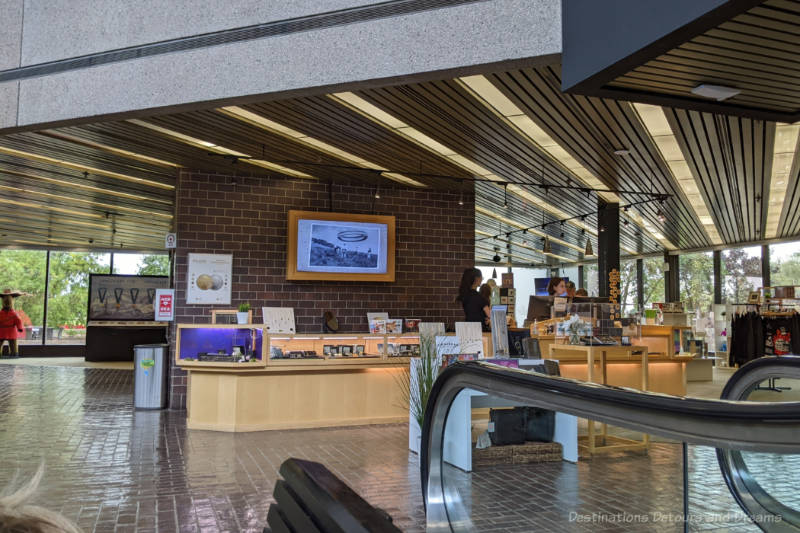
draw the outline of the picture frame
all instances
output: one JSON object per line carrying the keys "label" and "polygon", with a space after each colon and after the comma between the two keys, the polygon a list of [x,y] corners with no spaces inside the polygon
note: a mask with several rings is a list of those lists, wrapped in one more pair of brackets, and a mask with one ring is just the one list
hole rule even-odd
{"label": "picture frame", "polygon": [[401,334],[403,329],[403,319],[389,319],[385,321],[385,332],[388,334]]}
{"label": "picture frame", "polygon": [[323,355],[327,356],[331,356],[332,354],[332,350],[333,346],[331,345],[324,345],[323,348]]}
{"label": "picture frame", "polygon": [[107,320],[120,321],[155,321],[155,290],[169,287],[169,276],[139,275],[109,274],[89,274],[87,317],[89,321]]}
{"label": "picture frame", "polygon": [[353,352],[353,346],[351,345],[340,345],[339,347],[341,355],[344,357],[347,357],[352,356]]}
{"label": "picture frame", "polygon": [[393,216],[290,210],[288,214],[286,280],[395,282],[395,238],[396,220]]}
{"label": "picture frame", "polygon": [[760,301],[760,292],[758,291],[751,291],[749,295],[748,300],[748,304],[758,304]]}
{"label": "picture frame", "polygon": [[363,356],[365,353],[365,345],[355,345],[354,348],[354,354],[357,356]]}

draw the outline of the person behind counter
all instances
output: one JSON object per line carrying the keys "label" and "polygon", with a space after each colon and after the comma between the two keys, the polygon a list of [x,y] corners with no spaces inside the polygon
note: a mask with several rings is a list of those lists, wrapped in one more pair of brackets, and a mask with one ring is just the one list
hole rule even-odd
{"label": "person behind counter", "polygon": [[580,297],[588,297],[588,293],[586,289],[582,288],[580,288],[575,292],[575,296]]}
{"label": "person behind counter", "polygon": [[567,296],[571,298],[575,296],[576,290],[576,286],[574,282],[570,281],[568,281],[567,283],[566,281],[566,286]]}
{"label": "person behind counter", "polygon": [[567,291],[566,284],[563,278],[557,277],[552,277],[548,284],[548,293],[550,296],[554,296],[567,297]]}
{"label": "person behind counter", "polygon": [[480,270],[476,268],[466,268],[462,276],[456,301],[461,302],[465,315],[465,321],[470,322],[480,322],[483,329],[488,330],[489,319],[490,315],[489,300],[483,296],[476,290],[481,284],[483,278]]}

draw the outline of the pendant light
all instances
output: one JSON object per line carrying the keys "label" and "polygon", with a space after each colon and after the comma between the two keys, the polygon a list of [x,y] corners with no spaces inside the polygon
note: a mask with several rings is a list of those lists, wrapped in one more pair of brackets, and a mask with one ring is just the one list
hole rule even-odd
{"label": "pendant light", "polygon": [[594,254],[591,242],[589,238],[587,237],[585,250],[584,255],[588,257],[589,256],[594,256]]}
{"label": "pendant light", "polygon": [[497,277],[497,273],[496,268],[493,268],[491,279],[496,279]]}

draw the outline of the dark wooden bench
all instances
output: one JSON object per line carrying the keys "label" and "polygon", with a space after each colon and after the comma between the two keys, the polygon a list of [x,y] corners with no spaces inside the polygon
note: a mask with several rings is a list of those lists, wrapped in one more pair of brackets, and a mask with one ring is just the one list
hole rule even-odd
{"label": "dark wooden bench", "polygon": [[368,503],[320,463],[294,458],[290,458],[281,465],[279,472],[283,479],[278,480],[273,493],[276,503],[270,505],[265,533],[357,533],[361,532],[396,533],[402,531],[393,524],[390,516],[384,511],[374,507]]}

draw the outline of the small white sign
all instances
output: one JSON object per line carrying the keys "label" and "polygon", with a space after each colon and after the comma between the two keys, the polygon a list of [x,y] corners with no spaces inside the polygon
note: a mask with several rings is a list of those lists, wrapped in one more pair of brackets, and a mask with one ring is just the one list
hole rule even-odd
{"label": "small white sign", "polygon": [[176,248],[177,244],[177,238],[175,233],[167,233],[165,237],[165,248],[168,249],[172,249]]}
{"label": "small white sign", "polygon": [[175,293],[174,289],[156,289],[154,305],[155,309],[155,321],[161,322],[174,320],[174,313]]}

